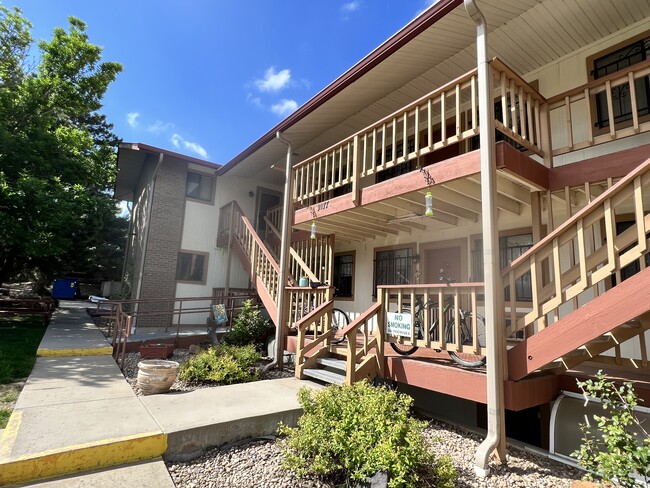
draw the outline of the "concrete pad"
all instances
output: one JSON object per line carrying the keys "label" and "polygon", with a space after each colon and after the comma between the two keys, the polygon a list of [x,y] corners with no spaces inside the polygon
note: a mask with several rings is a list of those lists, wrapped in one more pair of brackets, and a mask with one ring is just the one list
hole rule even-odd
{"label": "concrete pad", "polygon": [[199,455],[208,448],[221,445],[243,439],[276,433],[278,423],[283,422],[288,425],[295,425],[302,411],[297,399],[297,392],[301,387],[322,388],[316,383],[289,378],[233,385],[197,390],[192,392],[149,396],[140,398],[167,436],[168,448],[164,455],[164,459],[177,460],[190,459]]}
{"label": "concrete pad", "polygon": [[69,476],[52,480],[19,485],[21,487],[58,488],[108,488],[121,487],[128,488],[132,487],[145,488],[174,488],[174,483],[165,466],[164,462],[160,459],[142,462],[119,467],[109,468],[82,474]]}

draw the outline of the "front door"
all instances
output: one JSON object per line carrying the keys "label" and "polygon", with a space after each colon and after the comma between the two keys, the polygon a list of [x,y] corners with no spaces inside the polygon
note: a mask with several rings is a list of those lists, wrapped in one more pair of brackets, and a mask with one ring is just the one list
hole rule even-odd
{"label": "front door", "polygon": [[443,281],[449,279],[454,282],[463,282],[462,271],[462,252],[460,246],[453,246],[426,250],[425,255],[424,278],[423,283],[433,284],[440,283],[442,276]]}

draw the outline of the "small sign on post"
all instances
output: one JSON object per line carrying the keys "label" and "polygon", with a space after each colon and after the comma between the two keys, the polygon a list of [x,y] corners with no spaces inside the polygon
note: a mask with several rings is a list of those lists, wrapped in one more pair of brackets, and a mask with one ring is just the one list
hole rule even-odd
{"label": "small sign on post", "polygon": [[412,324],[411,313],[397,313],[387,312],[386,334],[401,337],[405,337],[410,338],[411,336]]}

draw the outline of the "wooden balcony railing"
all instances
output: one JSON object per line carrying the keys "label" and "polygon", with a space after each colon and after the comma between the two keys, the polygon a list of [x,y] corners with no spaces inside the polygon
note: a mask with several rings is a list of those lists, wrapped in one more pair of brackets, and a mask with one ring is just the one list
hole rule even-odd
{"label": "wooden balcony railing", "polygon": [[[640,93],[637,89],[640,80],[645,80],[646,87],[650,76],[650,61],[644,61],[612,74],[588,83],[548,100],[551,119],[558,130],[554,133],[553,154],[558,155],[619,139],[639,133],[650,131],[650,118],[641,116],[640,104],[644,104],[647,116],[647,100],[643,100],[639,97],[646,97],[647,93]],[[622,96],[624,91],[629,99],[629,111],[622,121],[616,122],[617,117],[613,103]],[[596,97],[600,97],[601,111],[606,110],[606,127],[594,130],[596,114]]]}
{"label": "wooden balcony railing", "polygon": [[[507,330],[508,336],[525,329],[527,336],[531,336],[604,292],[606,287],[619,283],[626,273],[633,273],[634,269],[645,269],[648,263],[650,220],[647,198],[644,203],[644,197],[650,190],[650,158],[610,188],[503,270],[503,286],[513,291],[517,279],[529,273],[532,284],[532,310],[522,317],[517,314],[514,292],[509,294],[510,324]],[[616,214],[629,216],[633,223],[626,230],[617,232]]]}
{"label": "wooden balcony railing", "polygon": [[[324,287],[314,288],[308,287],[286,286],[288,305],[285,310],[288,310],[287,323],[288,327],[294,326],[304,317],[324,303],[332,299],[333,295],[333,287]],[[311,332],[316,333],[328,324],[318,322]]]}
{"label": "wooden balcony railing", "polygon": [[[357,133],[294,166],[293,173],[294,201],[304,204],[311,204],[328,197],[327,193],[336,190],[352,193],[353,199],[358,200],[360,178],[383,171],[476,136],[479,132],[478,118],[477,69],[467,73]],[[497,129],[529,151],[543,157],[551,153],[543,148],[550,147],[550,134],[546,110],[546,101],[542,96],[502,62],[495,58],[491,64],[498,110],[495,122]]]}
{"label": "wooden balcony railing", "polygon": [[[378,286],[378,296],[386,312],[398,312],[409,311],[411,322],[411,337],[399,337],[386,334],[386,341],[407,345],[452,351],[485,356],[485,327],[491,325],[482,323],[477,314],[477,296],[483,293],[484,287],[483,283],[454,283],[450,284],[388,285]],[[416,320],[423,330],[418,334]]]}

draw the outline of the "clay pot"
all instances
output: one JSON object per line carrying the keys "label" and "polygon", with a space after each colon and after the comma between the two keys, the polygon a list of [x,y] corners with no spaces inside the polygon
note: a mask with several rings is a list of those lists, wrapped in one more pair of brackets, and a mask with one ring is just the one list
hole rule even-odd
{"label": "clay pot", "polygon": [[174,361],[162,360],[143,360],[138,363],[138,370],[137,383],[143,394],[148,395],[162,393],[166,393],[170,389],[176,378],[179,367],[179,363]]}

